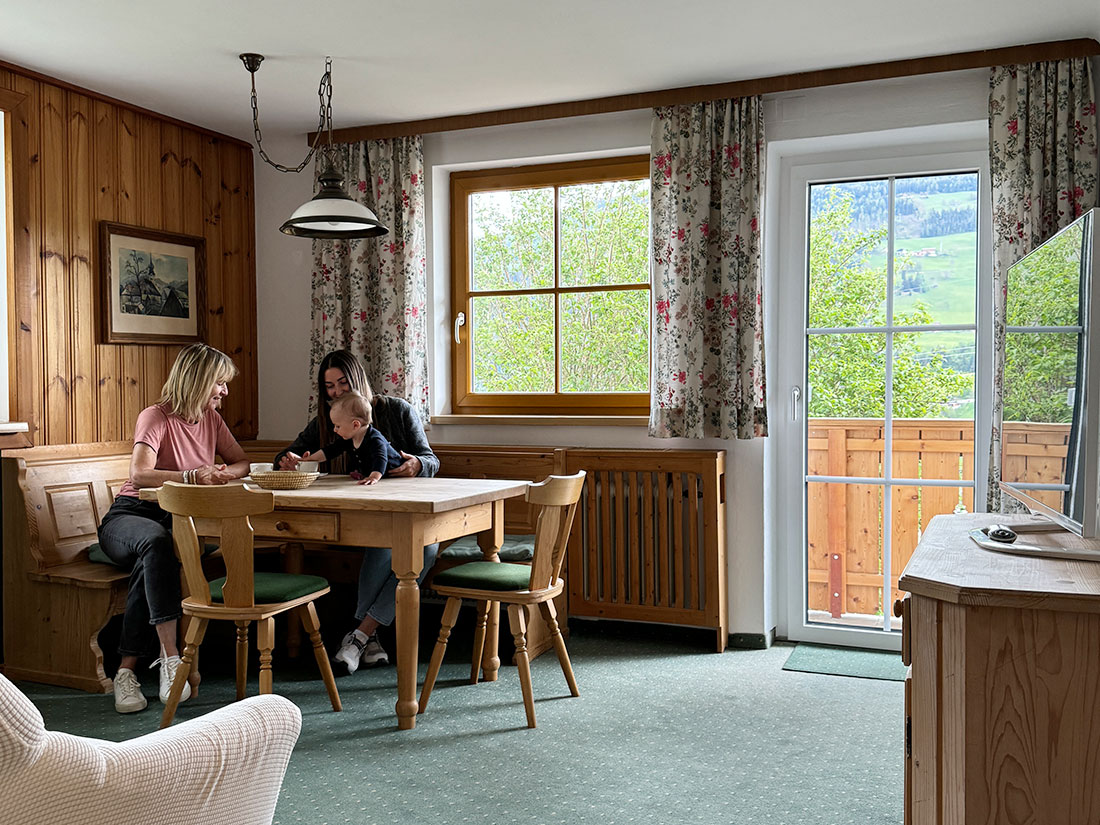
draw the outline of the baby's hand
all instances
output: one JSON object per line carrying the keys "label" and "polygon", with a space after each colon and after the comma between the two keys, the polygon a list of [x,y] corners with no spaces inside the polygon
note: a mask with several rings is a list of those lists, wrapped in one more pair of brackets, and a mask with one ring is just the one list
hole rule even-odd
{"label": "baby's hand", "polygon": [[373,485],[381,479],[381,474],[377,472],[372,472],[370,475],[357,482],[362,485]]}

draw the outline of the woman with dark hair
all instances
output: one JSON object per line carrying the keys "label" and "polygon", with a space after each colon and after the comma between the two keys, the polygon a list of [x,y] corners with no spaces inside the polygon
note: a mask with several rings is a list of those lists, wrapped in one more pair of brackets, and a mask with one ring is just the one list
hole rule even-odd
{"label": "woman with dark hair", "polygon": [[[325,356],[318,369],[318,413],[292,443],[275,457],[276,469],[294,469],[305,454],[322,450],[337,439],[330,420],[330,402],[352,390],[360,393],[372,404],[373,424],[406,461],[388,472],[386,477],[434,477],[439,470],[439,461],[427,441],[421,421],[412,406],[402,399],[374,394],[357,357],[348,350],[336,350]],[[356,620],[359,624],[344,636],[333,660],[353,674],[360,666],[378,666],[388,664],[389,658],[377,639],[377,628],[394,622],[397,577],[392,573],[390,548],[366,548],[359,575]],[[438,543],[424,547],[424,563],[419,579],[423,578],[434,563],[438,550]],[[346,453],[321,466],[322,471],[340,473],[346,470]]]}
{"label": "woman with dark hair", "polygon": [[[174,361],[159,402],[141,411],[135,426],[129,480],[124,484],[98,528],[100,548],[115,564],[131,572],[119,646],[121,662],[114,680],[115,708],[120,713],[138,712],[148,705],[133,671],[141,654],[145,652],[151,639],[150,624],[158,636],[162,653],[153,666],[160,665],[160,700],[166,702],[180,662],[177,633],[182,599],[179,568],[170,531],[172,517],[155,502],[139,499],[140,488],[161,486],[165,481],[210,485],[224,484],[248,474],[249,460],[217,411],[228,392],[227,384],[238,372],[228,355],[198,342],[183,349]],[[185,684],[181,701],[190,697],[190,686]],[[226,463],[214,463],[217,455]]]}

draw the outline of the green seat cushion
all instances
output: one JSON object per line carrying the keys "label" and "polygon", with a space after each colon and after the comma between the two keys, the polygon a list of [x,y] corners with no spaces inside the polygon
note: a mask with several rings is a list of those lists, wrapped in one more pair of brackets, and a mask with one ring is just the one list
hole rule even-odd
{"label": "green seat cushion", "polygon": [[474,561],[440,571],[433,578],[433,585],[497,591],[520,591],[528,589],[532,567],[523,564],[503,562]]}
{"label": "green seat cushion", "polygon": [[[268,604],[293,600],[324,589],[330,585],[326,579],[318,576],[269,572],[254,572],[254,600],[256,604]],[[225,576],[210,582],[211,598],[216,602],[223,602],[223,589],[225,582]]]}
{"label": "green seat cushion", "polygon": [[[88,551],[89,561],[108,565],[117,566],[107,555],[102,549],[98,542],[89,546]],[[218,544],[206,543],[204,549],[203,555],[208,555],[214,552],[218,549]]]}
{"label": "green seat cushion", "polygon": [[[533,558],[535,535],[518,535],[506,535],[498,554],[501,561],[510,562],[530,562]],[[439,558],[451,561],[476,561],[484,558],[475,536],[464,536],[439,552]]]}

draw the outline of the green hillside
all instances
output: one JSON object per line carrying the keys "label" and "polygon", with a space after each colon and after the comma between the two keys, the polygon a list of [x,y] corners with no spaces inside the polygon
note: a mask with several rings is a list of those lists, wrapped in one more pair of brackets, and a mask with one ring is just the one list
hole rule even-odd
{"label": "green hillside", "polygon": [[[973,323],[975,319],[975,301],[977,258],[976,236],[973,232],[924,238],[902,239],[897,240],[896,258],[906,260],[924,277],[924,291],[908,291],[906,295],[896,286],[894,299],[895,311],[905,311],[913,308],[918,301],[923,303],[938,323],[949,324]],[[936,256],[918,256],[914,254],[924,249],[936,249]],[[873,263],[885,267],[885,252]]]}

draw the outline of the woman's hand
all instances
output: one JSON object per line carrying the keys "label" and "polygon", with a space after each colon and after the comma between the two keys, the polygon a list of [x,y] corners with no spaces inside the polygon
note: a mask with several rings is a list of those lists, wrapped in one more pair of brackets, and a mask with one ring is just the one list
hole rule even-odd
{"label": "woman's hand", "polygon": [[288,452],[282,456],[276,469],[281,470],[296,470],[298,464],[302,459],[302,457],[292,452]]}
{"label": "woman's hand", "polygon": [[422,465],[419,458],[403,451],[399,451],[402,458],[406,459],[402,464],[387,472],[387,477],[418,477],[421,471]]}

